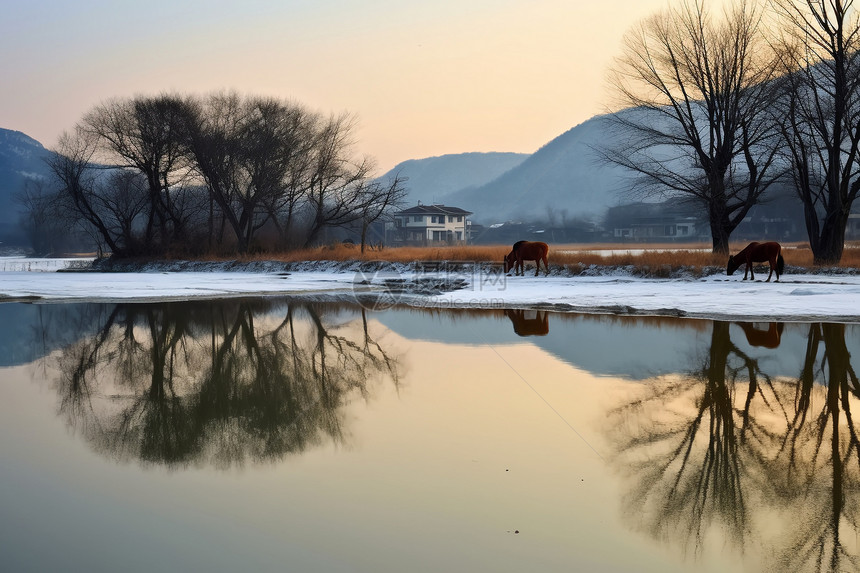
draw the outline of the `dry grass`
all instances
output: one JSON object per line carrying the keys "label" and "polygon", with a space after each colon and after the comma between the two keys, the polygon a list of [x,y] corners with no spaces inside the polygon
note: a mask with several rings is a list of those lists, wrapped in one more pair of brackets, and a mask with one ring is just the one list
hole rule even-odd
{"label": "dry grass", "polygon": [[[677,246],[670,246],[665,245],[607,245],[596,249],[589,246],[577,246],[571,249],[557,248],[554,254],[551,250],[550,257],[554,263],[572,266],[608,265],[613,266],[631,266],[651,274],[668,276],[673,271],[685,269],[700,273],[707,268],[725,268],[727,260],[725,256],[712,254],[710,244],[701,244]],[[788,266],[810,269],[815,269],[812,252],[806,243],[790,243],[783,245],[782,254]],[[841,268],[860,268],[860,243],[847,243],[839,266]],[[730,253],[737,253],[746,246],[747,242],[730,245]],[[613,254],[605,254],[611,250]]]}
{"label": "dry grass", "polygon": [[287,262],[294,262],[312,260],[323,260],[342,261],[353,260],[409,263],[415,261],[454,261],[501,262],[504,255],[510,251],[510,247],[497,245],[485,246],[449,246],[427,247],[402,247],[367,250],[362,254],[358,246],[338,244],[337,245],[303,249],[277,254],[266,253],[250,256],[245,260],[277,260]]}
{"label": "dry grass", "polygon": [[[669,276],[675,271],[683,269],[696,273],[708,269],[726,267],[726,257],[710,253],[711,245],[702,243],[681,245],[655,244],[629,244],[584,244],[551,246],[548,259],[551,265],[563,266],[574,272],[593,266],[622,266],[633,267],[634,272],[656,276]],[[278,254],[266,253],[245,256],[241,260],[276,260],[286,262],[317,260],[344,261],[352,260],[409,263],[416,261],[447,261],[500,262],[511,249],[508,245],[409,247],[369,249],[362,254],[358,246],[338,244],[337,245],[297,250]],[[814,269],[813,258],[809,246],[804,243],[783,244],[783,255],[787,265],[795,267]],[[847,243],[840,266],[844,268],[860,268],[860,242]],[[731,252],[736,253],[746,246],[746,242],[731,245]]]}

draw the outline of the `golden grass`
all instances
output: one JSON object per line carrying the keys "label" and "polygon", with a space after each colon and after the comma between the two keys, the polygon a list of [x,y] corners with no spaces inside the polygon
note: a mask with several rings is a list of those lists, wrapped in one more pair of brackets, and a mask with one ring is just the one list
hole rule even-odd
{"label": "golden grass", "polygon": [[444,246],[422,247],[402,247],[367,250],[362,254],[358,246],[338,244],[337,245],[295,250],[279,254],[265,253],[249,256],[244,260],[275,260],[289,262],[316,260],[346,261],[351,260],[409,263],[415,261],[474,261],[481,262],[502,261],[503,256],[510,251],[510,247],[498,245],[482,246]]}
{"label": "golden grass", "polygon": [[[666,272],[686,268],[699,272],[708,267],[726,268],[727,256],[712,253],[710,244],[674,246],[665,245],[608,245],[595,249],[589,246],[581,245],[574,248],[557,248],[550,252],[550,260],[557,264],[586,266],[591,265],[630,266],[651,271],[661,268]],[[806,243],[788,243],[783,245],[782,254],[787,266],[814,269],[812,250]],[[860,268],[860,243],[846,243],[842,258],[838,266],[842,268]],[[730,245],[730,253],[737,253],[746,246],[747,242]],[[611,254],[600,255],[599,251],[615,251]]]}
{"label": "golden grass", "polygon": [[[725,268],[727,257],[710,253],[711,244],[584,244],[551,246],[548,258],[551,266],[564,266],[575,272],[591,266],[629,266],[649,275],[668,276],[673,271],[685,269],[700,273],[707,268]],[[241,257],[244,261],[267,260],[294,262],[319,260],[338,261],[383,261],[403,263],[422,261],[500,262],[511,249],[508,245],[400,247],[367,250],[362,254],[358,246],[338,244],[337,245],[295,250],[282,253],[263,253]],[[813,255],[807,243],[788,243],[783,245],[783,256],[788,266],[813,269]],[[847,243],[839,267],[850,268],[860,268],[860,242]],[[746,242],[731,245],[730,252],[736,253],[746,246]]]}

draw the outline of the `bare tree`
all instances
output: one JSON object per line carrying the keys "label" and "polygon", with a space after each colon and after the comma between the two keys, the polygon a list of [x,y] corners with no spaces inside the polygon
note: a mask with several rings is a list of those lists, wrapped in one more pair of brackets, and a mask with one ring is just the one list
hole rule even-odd
{"label": "bare tree", "polygon": [[61,220],[58,216],[57,201],[57,194],[44,179],[27,179],[21,190],[15,194],[14,199],[22,208],[21,224],[36,255],[49,255],[57,252],[58,247],[68,235],[68,231],[62,224]]}
{"label": "bare tree", "polygon": [[[248,102],[249,109],[247,125],[243,133],[243,154],[249,192],[255,199],[256,222],[249,222],[250,231],[255,231],[270,222],[279,228],[279,232],[283,237],[292,225],[292,215],[305,187],[306,179],[300,175],[305,172],[313,142],[313,127],[316,117],[297,104],[264,98],[255,98]],[[286,213],[284,228],[280,227],[281,213]]]}
{"label": "bare tree", "polygon": [[402,185],[406,179],[396,176],[392,179],[385,182],[377,180],[370,181],[363,185],[362,192],[363,196],[360,204],[361,217],[359,221],[360,227],[360,251],[364,253],[367,240],[367,233],[370,226],[377,221],[385,219],[393,209],[402,203],[406,196],[408,190]]}
{"label": "bare tree", "polygon": [[189,171],[185,144],[189,118],[189,102],[178,95],[162,95],[154,97],[136,97],[132,99],[113,99],[97,106],[83,117],[81,129],[95,136],[101,156],[100,160],[106,165],[136,169],[146,177],[149,209],[144,242],[149,248],[167,249],[173,241],[182,241],[187,214],[182,209],[182,183]]}
{"label": "bare tree", "polygon": [[355,119],[348,114],[331,115],[317,130],[311,157],[306,201],[311,214],[310,228],[306,237],[305,246],[310,246],[317,240],[321,231],[327,227],[335,227],[349,225],[360,220],[367,200],[366,187],[368,178],[372,169],[372,162],[367,158],[354,162],[350,156],[353,143],[352,135],[355,125]]}
{"label": "bare tree", "polygon": [[[286,246],[300,224],[305,228],[304,244],[313,244],[325,228],[361,224],[365,230],[404,195],[400,179],[388,185],[370,181],[371,159],[354,160],[352,153],[353,118],[347,114],[324,117],[294,103],[266,97],[244,97],[234,92],[215,94],[205,98],[168,95],[111,100],[92,109],[63,143],[54,167],[76,209],[117,255],[165,253],[169,248],[196,251],[228,243],[242,253],[261,245],[260,232],[277,232],[281,244]],[[94,176],[100,170],[116,170],[117,177]]]}
{"label": "bare tree", "polygon": [[701,0],[688,0],[648,18],[626,35],[624,50],[612,73],[612,82],[625,109],[609,116],[620,136],[619,143],[601,150],[604,159],[632,170],[637,175],[637,187],[648,194],[668,195],[699,203],[708,214],[714,252],[728,253],[729,236],[776,178],[774,132],[766,112],[773,96],[773,64],[760,34],[763,10],[743,0],[716,18]]}
{"label": "bare tree", "polygon": [[807,231],[816,264],[837,264],[841,259],[849,212],[860,188],[860,53],[860,18],[851,0],[770,0],[782,22],[782,38],[780,54],[783,64],[785,95],[780,99],[779,114],[781,131],[796,190],[803,204]]}
{"label": "bare tree", "polygon": [[110,222],[105,219],[96,190],[96,182],[92,167],[92,161],[96,146],[95,138],[79,128],[71,133],[66,132],[62,135],[54,152],[48,160],[49,167],[56,178],[61,198],[68,202],[69,209],[94,230],[97,237],[104,242],[112,253],[119,255],[128,254],[128,246],[120,242],[110,228]]}
{"label": "bare tree", "polygon": [[285,206],[291,214],[302,182],[295,180],[296,164],[307,156],[311,138],[309,130],[310,115],[300,106],[268,98],[243,98],[236,93],[214,94],[197,108],[189,139],[191,152],[197,169],[205,181],[212,199],[235,234],[238,250],[243,253],[248,250],[256,231],[269,221],[277,225],[277,214]]}
{"label": "bare tree", "polygon": [[146,182],[143,176],[137,171],[127,169],[123,170],[112,170],[102,184],[98,185],[96,194],[103,213],[103,218],[109,223],[112,234],[131,252],[140,252],[148,250],[146,245],[140,244],[140,231],[147,214],[147,203]]}

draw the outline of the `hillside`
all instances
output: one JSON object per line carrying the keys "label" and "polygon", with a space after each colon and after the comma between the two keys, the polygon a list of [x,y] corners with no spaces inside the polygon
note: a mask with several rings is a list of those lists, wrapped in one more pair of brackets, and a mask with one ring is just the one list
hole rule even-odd
{"label": "hillside", "polygon": [[479,187],[461,190],[446,196],[446,204],[457,206],[473,212],[475,222],[489,224],[511,220],[547,219],[550,215],[562,219],[580,219],[597,220],[602,218],[608,208],[629,201],[627,174],[621,167],[604,164],[593,151],[594,146],[604,143],[609,132],[606,116],[596,116],[553,139],[520,164],[498,178]]}
{"label": "hillside", "polygon": [[39,142],[20,132],[0,128],[0,242],[21,244],[22,234],[19,226],[20,207],[13,198],[23,189],[25,181],[29,179],[46,178],[49,171],[44,160],[50,153]]}
{"label": "hillside", "polygon": [[407,190],[406,205],[411,207],[420,201],[425,204],[448,202],[448,197],[454,192],[478,187],[487,183],[519,165],[528,158],[529,154],[498,152],[483,153],[472,152],[459,154],[450,154],[429,158],[408,160],[400,163],[379,179],[390,180],[396,175],[406,178],[405,186]]}

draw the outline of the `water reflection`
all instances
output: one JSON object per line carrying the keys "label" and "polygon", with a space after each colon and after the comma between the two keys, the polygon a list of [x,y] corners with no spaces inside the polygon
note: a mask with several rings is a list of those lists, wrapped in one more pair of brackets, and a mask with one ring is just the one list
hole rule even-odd
{"label": "water reflection", "polygon": [[[666,376],[652,380],[642,391],[612,412],[609,431],[615,451],[615,462],[630,486],[623,502],[627,519],[657,539],[678,544],[700,556],[706,548],[705,540],[716,531],[740,550],[753,543],[773,547],[771,568],[778,570],[845,570],[860,567],[857,547],[860,482],[860,450],[853,413],[860,397],[860,386],[846,342],[845,325],[822,323],[808,325],[806,352],[796,377],[773,376],[732,341],[730,323],[713,321],[710,346],[686,376]],[[777,347],[782,325],[773,322],[765,332],[739,323],[751,346]]]}
{"label": "water reflection", "polygon": [[[198,466],[221,468],[271,462],[323,445],[350,443],[348,402],[372,395],[379,379],[399,384],[403,357],[383,333],[394,330],[410,341],[412,362],[426,365],[410,371],[410,392],[386,404],[398,412],[379,424],[375,440],[394,435],[397,443],[376,451],[373,466],[409,485],[380,515],[396,515],[404,500],[417,501],[411,513],[446,504],[423,497],[436,486],[422,482],[421,472],[463,494],[463,511],[485,516],[511,498],[508,476],[521,476],[522,467],[537,468],[520,484],[530,492],[547,477],[563,482],[561,490],[546,489],[529,507],[586,506],[582,513],[562,511],[563,517],[535,518],[561,539],[566,524],[607,522],[605,505],[589,508],[583,499],[621,499],[623,519],[613,510],[605,538],[623,541],[633,528],[671,547],[670,556],[743,556],[763,571],[848,570],[858,568],[860,449],[855,422],[860,386],[850,349],[857,348],[860,327],[835,324],[730,323],[663,317],[558,314],[539,311],[392,309],[367,315],[360,307],[269,299],[185,303],[0,307],[0,324],[15,316],[32,318],[20,339],[38,341],[40,374],[52,372],[62,418],[98,452],[115,460],[179,468]],[[562,450],[548,447],[558,432],[541,433],[546,404],[555,407],[593,443],[600,456],[575,459],[566,441]],[[544,401],[521,399],[522,380],[507,363],[488,363],[504,353],[487,350],[502,345],[531,362],[525,377]],[[520,460],[517,472],[498,471],[504,482],[487,482],[486,460]],[[575,475],[581,491],[571,490],[563,472],[567,463],[586,476]],[[531,421],[516,429],[517,440],[501,439],[513,418]],[[402,462],[404,450],[423,462],[415,474]],[[321,479],[311,471],[310,489],[297,489],[296,497],[309,496]],[[355,499],[372,491],[372,480],[356,483]],[[343,476],[355,459],[332,460]],[[323,510],[323,531],[341,517]],[[1,349],[10,364],[19,359],[19,349]],[[18,434],[38,449],[32,427]],[[483,447],[456,447],[487,436]],[[384,491],[362,509],[369,514]],[[588,411],[594,420],[576,417],[576,411]],[[623,476],[621,488],[608,470]],[[342,482],[320,498],[343,490]],[[570,548],[572,535],[559,544]]]}
{"label": "water reflection", "polygon": [[772,322],[768,323],[767,328],[761,328],[757,323],[743,322],[739,322],[738,324],[742,329],[749,344],[753,346],[768,348],[772,349],[778,347],[780,343],[782,333],[784,329],[784,324],[780,322]]}
{"label": "water reflection", "polygon": [[59,355],[60,413],[102,453],[121,461],[137,459],[172,466],[209,464],[223,468],[254,462],[277,460],[325,441],[343,442],[347,433],[340,409],[352,395],[367,395],[369,382],[383,374],[398,382],[398,361],[370,332],[364,310],[356,310],[359,320],[344,321],[344,308],[328,304],[272,304],[259,300],[206,303],[120,304],[106,314],[102,306],[86,307],[103,315],[96,333],[64,348]]}
{"label": "water reflection", "polygon": [[[688,355],[709,341],[710,321],[672,317],[575,314],[537,310],[396,308],[373,314],[373,318],[407,339],[469,345],[533,344],[560,360],[596,375],[641,380],[660,374],[687,370],[689,362]],[[522,323],[514,328],[519,312],[527,320],[532,319],[536,330],[544,335],[527,335]],[[792,350],[800,346],[793,335],[789,343]]]}
{"label": "water reflection", "polygon": [[528,336],[541,336],[549,334],[549,314],[547,311],[535,310],[513,309],[507,309],[503,312],[510,320],[513,326],[514,332],[518,335],[523,337]]}

